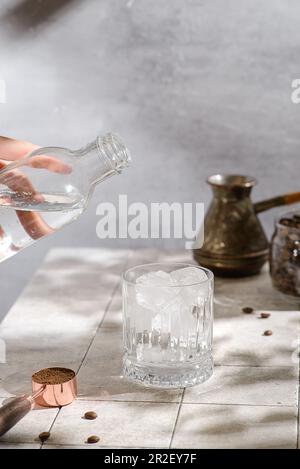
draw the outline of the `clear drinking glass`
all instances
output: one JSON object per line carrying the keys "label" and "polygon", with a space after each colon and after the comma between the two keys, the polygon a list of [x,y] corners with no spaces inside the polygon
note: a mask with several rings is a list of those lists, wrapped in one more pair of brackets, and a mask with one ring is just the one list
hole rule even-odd
{"label": "clear drinking glass", "polygon": [[182,387],[191,386],[206,381],[213,373],[212,343],[213,321],[213,285],[214,281],[213,272],[195,265],[175,263],[173,264],[150,264],[138,266],[127,270],[123,277],[123,317],[124,347],[123,370],[125,377],[148,386],[165,387]]}

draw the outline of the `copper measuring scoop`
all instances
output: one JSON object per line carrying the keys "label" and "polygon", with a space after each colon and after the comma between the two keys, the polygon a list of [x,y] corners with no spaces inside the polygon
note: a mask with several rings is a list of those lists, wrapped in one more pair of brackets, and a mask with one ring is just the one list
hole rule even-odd
{"label": "copper measuring scoop", "polygon": [[58,407],[65,406],[73,402],[77,396],[77,385],[76,374],[73,370],[65,368],[54,367],[40,370],[32,375],[32,395],[25,395],[15,398],[0,408],[0,437],[15,425],[36,406],[49,407]]}

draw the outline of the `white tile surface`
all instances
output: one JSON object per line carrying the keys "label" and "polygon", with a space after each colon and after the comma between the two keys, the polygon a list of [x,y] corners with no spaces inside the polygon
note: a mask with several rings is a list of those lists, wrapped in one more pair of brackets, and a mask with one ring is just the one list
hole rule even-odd
{"label": "white tile surface", "polygon": [[290,299],[273,288],[267,265],[265,265],[260,274],[253,276],[241,278],[215,278],[215,295],[217,307],[216,306],[217,313],[221,316],[229,316],[234,315],[238,308],[250,306],[258,310],[271,310],[288,311],[299,310],[300,303],[298,299]]}
{"label": "white tile surface", "polygon": [[[6,345],[6,363],[10,366],[16,364],[31,364],[63,361],[80,363],[90,343],[92,335],[96,333],[97,328],[97,324],[101,320],[95,318],[90,327],[85,321],[84,315],[88,308],[83,308],[80,314],[82,318],[78,318],[68,321],[57,321],[57,318],[53,320],[53,326],[46,328],[43,333],[41,323],[37,326],[36,330],[27,331],[27,329],[18,330],[18,328],[2,328],[0,333],[1,339],[5,341]],[[62,319],[64,315],[62,312]]]}
{"label": "white tile surface", "polygon": [[[178,409],[178,404],[172,403],[147,403],[125,402],[97,402],[93,401],[87,402],[78,400],[71,405],[64,408],[60,412],[52,430],[51,437],[51,444],[76,445],[83,445],[89,435],[96,435],[100,437],[99,446],[112,447],[116,446],[121,447],[168,447],[171,439],[172,432],[175,422]],[[89,421],[81,418],[85,412],[91,410],[97,412],[98,416],[97,420]]]}
{"label": "white tile surface", "polygon": [[99,450],[99,446],[97,445],[90,444],[80,445],[54,445],[46,444],[48,445],[44,445],[40,448],[43,450],[65,450],[63,449],[71,450],[75,450],[73,449],[80,450],[84,449],[88,450],[92,449],[97,450]]}
{"label": "white tile surface", "polygon": [[[193,262],[188,251],[165,252],[156,250],[126,251],[58,249],[52,252],[0,327],[0,339],[5,340],[6,362],[0,364],[0,397],[4,398],[30,391],[30,377],[33,371],[46,366],[66,366],[78,370],[79,397],[76,402],[60,411],[44,449],[75,447],[93,448],[102,447],[169,447],[182,395],[182,390],[164,391],[146,388],[126,382],[121,376],[122,340],[122,309],[120,283],[122,273],[127,267],[147,262]],[[272,289],[267,271],[261,275],[247,279],[216,279],[216,294],[214,355],[217,365],[214,376],[205,384],[186,390],[173,440],[173,447],[201,447],[216,448],[265,447],[280,448],[295,447],[297,430],[298,355],[297,350],[299,335],[299,304],[289,302]],[[36,440],[40,432],[49,430],[57,414],[57,408],[32,412],[0,440],[0,447],[24,446],[41,447]],[[86,410],[96,410],[99,416],[95,422],[80,419]],[[92,434],[98,434],[102,440],[95,446],[84,445],[86,438]],[[246,315],[241,312],[243,306],[255,307],[254,315]],[[271,311],[271,317],[265,320],[258,318],[261,311]],[[273,335],[269,337],[262,336],[265,329],[272,329]]]}
{"label": "white tile surface", "polygon": [[[214,355],[215,363],[219,365],[269,366],[292,366],[297,364],[297,355],[295,355],[299,339],[299,313],[296,311],[271,311],[271,316],[267,319],[259,319],[258,314],[244,314],[239,310],[231,317],[220,317],[216,314],[214,325]],[[274,334],[270,336],[263,336],[264,330],[271,330]]]}
{"label": "white tile surface", "polygon": [[27,450],[40,449],[41,444],[31,444],[13,443],[12,444],[6,443],[0,443],[0,450],[16,450],[14,449]]}
{"label": "white tile surface", "polygon": [[111,297],[120,280],[120,274],[125,269],[129,251],[120,251],[59,249],[51,253],[47,258],[44,266],[37,273],[18,301],[0,326],[0,340],[6,344],[6,363],[12,365],[16,363],[33,363],[51,361],[60,361],[64,356],[64,361],[78,362],[79,365],[101,321],[110,302]]}
{"label": "white tile surface", "polygon": [[[216,363],[222,365],[271,366],[296,366],[299,358],[295,355],[299,339],[300,326],[299,301],[291,300],[278,292],[272,287],[270,277],[266,266],[260,275],[239,279],[225,279],[217,278],[215,284],[214,358]],[[242,312],[242,307],[250,307],[254,308],[254,313],[247,315]],[[267,319],[259,319],[260,312],[268,312],[272,315]],[[268,337],[263,336],[264,330],[272,330],[273,335]]]}
{"label": "white tile surface", "polygon": [[297,410],[290,407],[275,407],[253,406],[194,404],[184,404],[181,409],[172,446],[172,448],[189,448],[244,449],[248,448],[255,449],[279,449],[296,448],[297,436]]}
{"label": "white tile surface", "polygon": [[273,405],[296,406],[298,398],[298,368],[254,367],[224,366],[216,366],[214,370],[214,374],[207,382],[195,387],[186,388],[183,403],[204,403],[227,404],[262,405]]}

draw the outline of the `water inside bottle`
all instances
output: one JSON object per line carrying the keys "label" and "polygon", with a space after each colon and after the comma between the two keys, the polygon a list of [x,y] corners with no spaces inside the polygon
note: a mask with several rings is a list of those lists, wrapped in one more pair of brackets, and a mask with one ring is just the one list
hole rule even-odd
{"label": "water inside bottle", "polygon": [[57,231],[67,224],[77,219],[84,210],[85,200],[81,195],[76,194],[40,193],[35,195],[23,193],[16,193],[8,191],[0,191],[0,262],[16,254],[36,241],[48,235]]}

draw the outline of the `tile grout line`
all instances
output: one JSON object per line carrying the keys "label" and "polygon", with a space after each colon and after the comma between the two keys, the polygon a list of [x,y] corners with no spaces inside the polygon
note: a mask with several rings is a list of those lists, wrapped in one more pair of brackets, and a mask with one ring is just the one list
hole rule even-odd
{"label": "tile grout line", "polygon": [[[151,400],[132,400],[110,399],[92,399],[82,398],[78,397],[78,402],[88,402],[99,403],[103,402],[110,403],[112,402],[117,403],[127,403],[129,404],[134,403],[157,404],[170,404],[174,405],[179,404],[183,404],[181,397],[179,401],[167,401],[159,400],[161,401]],[[227,403],[205,402],[184,402],[184,405],[194,405],[205,406],[229,406],[252,407],[266,407],[287,408],[291,408],[295,409],[295,405],[289,404],[254,404],[232,403]]]}
{"label": "tile grout line", "polygon": [[[97,334],[101,328],[102,325],[111,305],[118,289],[121,283],[121,279],[118,279],[114,288],[113,289],[111,296],[106,306],[103,316],[98,325],[95,332],[92,337],[90,342],[84,354],[76,373],[77,374],[79,373],[93,344],[97,335]],[[133,251],[129,251],[126,258],[124,262],[123,268],[125,269],[131,256],[132,252]]]}
{"label": "tile grout line", "polygon": [[126,403],[131,404],[135,403],[156,404],[167,404],[176,405],[180,404],[181,400],[181,396],[179,400],[169,401],[171,400],[139,400],[141,399],[136,400],[116,399],[94,399],[82,398],[80,397],[76,400],[79,402],[88,402],[99,403],[103,402],[110,403],[114,402],[115,403]]}
{"label": "tile grout line", "polygon": [[[60,407],[57,412],[57,413],[52,422],[49,429],[49,433],[51,433],[53,427],[60,413],[62,407]],[[42,449],[44,445],[45,442],[41,442],[39,449]]]}
{"label": "tile grout line", "polygon": [[[116,450],[121,449],[121,450],[136,449],[166,449],[165,447],[153,446],[136,446],[132,447],[126,446],[118,446],[94,445],[94,449],[102,450],[103,449],[112,449]],[[65,444],[61,443],[45,443],[44,448],[57,447],[72,447],[72,449],[75,449],[79,447],[81,448],[85,447],[91,449],[91,445],[87,444],[81,444],[79,445],[75,443],[69,443]]]}
{"label": "tile grout line", "polygon": [[169,448],[170,450],[172,447],[173,441],[179,418],[180,413],[182,406],[185,393],[185,387],[182,392],[181,400],[180,400],[176,417],[172,433],[170,441]]}
{"label": "tile grout line", "polygon": [[228,367],[247,368],[264,368],[271,369],[275,368],[290,369],[299,369],[299,366],[297,365],[286,365],[282,364],[276,365],[261,365],[241,364],[228,364],[214,363],[214,366],[215,368],[220,367]]}

